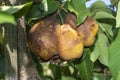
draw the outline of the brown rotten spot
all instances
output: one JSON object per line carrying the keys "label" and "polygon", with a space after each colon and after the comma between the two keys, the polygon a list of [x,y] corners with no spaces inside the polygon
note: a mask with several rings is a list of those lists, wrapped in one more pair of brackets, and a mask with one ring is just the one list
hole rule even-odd
{"label": "brown rotten spot", "polygon": [[78,27],[77,29],[78,33],[82,35],[84,40],[84,46],[89,46],[93,44],[95,40],[95,37],[98,31],[98,26],[97,22],[90,17],[87,17],[84,23],[79,26]]}
{"label": "brown rotten spot", "polygon": [[95,37],[98,31],[98,25],[95,20],[94,21],[91,17],[87,17],[87,18],[84,23],[78,26],[76,26],[76,21],[77,19],[74,13],[68,13],[64,20],[64,23],[66,23],[70,24],[73,28],[77,28],[77,32],[82,35],[84,42],[84,46],[89,46],[93,44],[95,39]]}
{"label": "brown rotten spot", "polygon": [[79,58],[82,56],[83,50],[83,41],[80,35],[77,34],[76,30],[71,27],[72,26],[68,24],[64,24],[60,26],[57,26],[56,29],[56,34],[58,38],[58,53],[59,51],[58,55],[64,60],[68,60],[72,59]]}
{"label": "brown rotten spot", "polygon": [[76,28],[76,19],[77,19],[74,13],[68,13],[65,18],[64,21],[64,23],[69,24],[74,28]]}
{"label": "brown rotten spot", "polygon": [[54,35],[54,31],[55,33],[54,28],[57,23],[55,17],[51,16],[53,17],[44,18],[46,19],[42,20],[34,25],[31,29],[28,34],[28,38],[31,51],[40,57],[41,59],[46,60],[50,59],[57,51],[57,45],[58,41],[57,43],[57,38],[55,34]]}

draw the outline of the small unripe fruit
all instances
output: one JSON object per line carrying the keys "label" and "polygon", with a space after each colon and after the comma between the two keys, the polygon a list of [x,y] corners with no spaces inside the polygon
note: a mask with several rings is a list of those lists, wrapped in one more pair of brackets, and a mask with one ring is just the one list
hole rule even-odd
{"label": "small unripe fruit", "polygon": [[84,46],[83,45],[83,41],[80,35],[79,36],[75,29],[72,28],[71,25],[67,24],[62,24],[64,25],[58,26],[56,28],[56,34],[58,38],[58,55],[64,60],[69,60],[79,58],[82,56]]}
{"label": "small unripe fruit", "polygon": [[57,45],[58,41],[57,43],[57,38],[54,32],[55,32],[54,29],[56,23],[54,19],[50,17],[49,16],[46,20],[46,18],[43,20],[42,20],[34,25],[31,29],[28,34],[28,38],[31,51],[36,54],[36,55],[40,57],[40,59],[44,60],[48,60],[56,54],[57,50]]}
{"label": "small unripe fruit", "polygon": [[84,23],[79,26],[78,25],[77,32],[83,36],[84,42],[84,46],[90,46],[94,43],[96,34],[97,34],[98,30],[98,26],[97,22],[90,17],[87,17],[87,18]]}

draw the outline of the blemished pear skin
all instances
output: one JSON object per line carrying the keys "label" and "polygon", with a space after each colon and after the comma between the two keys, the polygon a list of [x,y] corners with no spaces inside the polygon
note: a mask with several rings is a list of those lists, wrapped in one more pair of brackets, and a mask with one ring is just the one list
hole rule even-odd
{"label": "blemished pear skin", "polygon": [[98,25],[96,21],[90,17],[87,17],[85,21],[81,24],[78,26],[76,26],[76,21],[77,19],[74,13],[68,13],[64,20],[64,23],[68,23],[69,24],[74,28],[75,28],[80,35],[82,35],[84,44],[84,46],[90,46],[94,43],[95,39],[96,34],[97,36],[98,29]]}
{"label": "blemished pear skin", "polygon": [[54,29],[54,28],[57,23],[55,19],[51,17],[47,17],[49,18],[44,18],[46,19],[42,20],[34,25],[31,29],[28,34],[29,45],[32,52],[38,56],[40,57],[40,59],[44,60],[48,60],[56,54],[57,50],[57,46],[58,42],[57,41],[57,37],[54,32],[55,32]]}
{"label": "blemished pear skin", "polygon": [[76,28],[76,19],[77,19],[74,13],[68,13],[64,19],[64,23],[66,24],[70,24],[73,28]]}
{"label": "blemished pear skin", "polygon": [[78,25],[77,32],[82,35],[83,35],[84,42],[84,46],[90,46],[94,43],[95,39],[95,37],[97,34],[98,30],[98,26],[97,22],[90,17],[87,17],[84,23],[79,26]]}
{"label": "blemished pear skin", "polygon": [[83,44],[83,40],[81,36],[79,35],[78,34],[75,29],[72,28],[71,25],[67,24],[62,24],[64,25],[58,26],[56,28],[56,34],[58,38],[58,55],[64,60],[70,60],[74,59],[79,58],[82,56],[84,45]]}
{"label": "blemished pear skin", "polygon": [[[28,34],[28,40],[29,46],[32,52],[38,56],[42,60],[47,61],[54,60],[58,59],[57,60],[58,63],[60,59],[61,60],[63,61],[66,60],[72,60],[83,57],[82,56],[84,47],[90,46],[94,43],[95,39],[96,34],[97,36],[98,29],[98,25],[96,21],[90,17],[87,17],[85,21],[81,24],[78,26],[76,26],[76,19],[77,19],[74,13],[68,13],[64,20],[64,24],[62,25],[59,24],[55,16],[48,16],[38,22],[34,25],[33,26],[30,30]],[[57,55],[57,58],[56,57]]]}

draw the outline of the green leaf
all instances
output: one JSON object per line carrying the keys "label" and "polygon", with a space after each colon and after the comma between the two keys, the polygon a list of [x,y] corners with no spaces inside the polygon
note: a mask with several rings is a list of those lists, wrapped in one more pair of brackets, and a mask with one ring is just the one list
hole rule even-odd
{"label": "green leaf", "polygon": [[61,80],[77,80],[75,78],[71,76],[67,76],[63,75]]}
{"label": "green leaf", "polygon": [[84,22],[84,21],[88,15],[88,13],[87,9],[85,5],[86,0],[70,0],[69,4],[68,5],[68,10],[69,8],[70,12],[74,12],[76,14],[77,18],[77,25],[79,25]]}
{"label": "green leaf", "polygon": [[58,3],[54,0],[44,0],[41,2],[43,3],[39,5],[41,6],[40,9],[45,11],[46,13],[46,15],[51,13],[57,10],[58,8]]}
{"label": "green leaf", "polygon": [[44,78],[43,68],[41,64],[42,63],[36,63],[36,67],[39,74],[41,78]]}
{"label": "green leaf", "polygon": [[98,23],[100,28],[102,29],[102,31],[109,35],[113,37],[112,25],[105,23]]}
{"label": "green leaf", "polygon": [[109,62],[109,68],[111,73],[113,77],[113,80],[120,80],[120,63],[119,65],[120,57],[120,30],[119,28],[118,34],[114,42],[110,45],[109,50],[109,59],[108,64]]}
{"label": "green leaf", "polygon": [[88,48],[84,50],[84,54],[86,54],[86,55],[85,59],[81,62],[79,62],[79,63],[75,65],[78,70],[81,77],[82,78],[86,80],[91,80],[92,78],[92,74],[93,64],[91,60],[90,59],[90,53],[91,53],[89,48]]}
{"label": "green leaf", "polygon": [[119,0],[118,7],[116,19],[116,28],[120,27],[120,2]]}
{"label": "green leaf", "polygon": [[49,14],[53,13],[54,12],[58,9],[58,2],[54,0],[41,0],[43,1],[39,4],[33,5],[33,6],[30,10],[27,15],[28,22],[31,22],[29,21],[40,19],[44,17]]}
{"label": "green leaf", "polygon": [[118,5],[116,4],[120,1],[118,0],[110,0],[113,6],[116,5]]}
{"label": "green leaf", "polygon": [[98,36],[97,45],[98,43],[99,51],[99,55],[98,60],[103,64],[107,66],[108,66],[108,39],[103,33],[99,33]]}
{"label": "green leaf", "polygon": [[[60,66],[53,64],[49,64],[49,68],[51,69],[54,79],[55,80],[59,80],[60,79],[61,80],[62,73],[61,72]],[[59,76],[58,74],[59,71]]]}
{"label": "green leaf", "polygon": [[1,80],[5,80],[5,74],[0,72],[0,78]]}
{"label": "green leaf", "polygon": [[92,12],[96,11],[94,12],[98,11],[97,12],[101,11],[105,11],[109,13],[111,13],[110,9],[108,9],[107,5],[101,0],[99,0],[97,1],[90,6],[90,11]]}
{"label": "green leaf", "polygon": [[62,76],[61,77],[62,79],[60,80],[76,80],[71,74],[69,66],[61,66],[60,69],[61,67]]}
{"label": "green leaf", "polygon": [[0,24],[6,23],[10,23],[15,25],[16,24],[14,16],[10,14],[4,12],[0,12]]}
{"label": "green leaf", "polygon": [[33,20],[36,20],[43,17],[43,12],[45,11],[40,11],[39,6],[39,4],[36,4],[35,6],[34,4],[28,13],[26,17],[26,18],[28,22],[28,23]]}
{"label": "green leaf", "polygon": [[93,73],[93,76],[94,74],[93,80],[111,80],[111,77],[101,73]]}
{"label": "green leaf", "polygon": [[28,2],[28,3],[22,5],[16,6],[0,6],[0,12],[5,12],[9,14],[14,14],[16,18],[18,18],[27,13],[32,4],[32,2]]}
{"label": "green leaf", "polygon": [[96,42],[93,50],[90,55],[90,60],[93,62],[95,62],[98,58],[100,54],[99,47],[98,48],[98,43]]}
{"label": "green leaf", "polygon": [[63,75],[67,76],[71,76],[71,72],[70,71],[69,66],[62,66],[60,67],[63,74]]}
{"label": "green leaf", "polygon": [[96,1],[96,2],[92,4],[90,8],[91,10],[100,9],[106,9],[107,7],[103,1]]}
{"label": "green leaf", "polygon": [[[18,18],[26,14],[29,10],[32,4],[32,2],[28,2],[28,3],[21,5],[23,7],[18,9],[20,10],[15,13],[14,14],[15,18]],[[18,7],[19,7],[19,6],[18,5]]]}
{"label": "green leaf", "polygon": [[5,12],[11,14],[13,14],[17,12],[22,8],[23,8],[23,5],[19,5],[21,6],[0,6],[0,12]]}
{"label": "green leaf", "polygon": [[107,66],[108,64],[108,40],[106,36],[102,33],[99,32],[98,35],[95,45],[95,46],[91,54],[91,58],[90,59],[94,62],[98,59],[101,63]]}
{"label": "green leaf", "polygon": [[44,80],[55,80],[51,77],[53,76],[46,75]]}
{"label": "green leaf", "polygon": [[115,19],[115,17],[111,14],[104,11],[99,11],[99,13],[98,11],[94,17],[96,19],[103,19],[107,18],[108,20],[108,18]]}

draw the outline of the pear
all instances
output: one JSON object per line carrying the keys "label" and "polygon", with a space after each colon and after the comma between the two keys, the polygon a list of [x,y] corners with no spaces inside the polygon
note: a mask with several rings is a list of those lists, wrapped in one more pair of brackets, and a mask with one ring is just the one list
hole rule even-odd
{"label": "pear", "polygon": [[43,20],[42,20],[38,22],[34,25],[33,26],[30,30],[28,34],[28,39],[30,48],[33,53],[40,57],[40,59],[45,60],[45,61],[48,60],[56,54],[57,50],[57,46],[58,42],[57,41],[57,37],[54,32],[55,32],[54,29],[55,25],[57,25],[57,22],[55,18],[54,19],[52,15],[51,17],[48,17]]}
{"label": "pear", "polygon": [[77,19],[74,13],[68,13],[64,19],[64,23],[66,24],[70,24],[73,28],[76,28],[76,19]]}
{"label": "pear", "polygon": [[94,43],[96,34],[97,34],[98,30],[98,25],[96,21],[90,17],[87,17],[86,19],[83,23],[78,26],[76,26],[76,22],[77,18],[75,14],[73,13],[68,13],[64,20],[64,23],[68,23],[69,24],[74,28],[76,29],[78,33],[82,36],[84,44],[84,46],[90,46]]}
{"label": "pear", "polygon": [[63,24],[63,25],[60,26],[60,25],[56,27],[56,34],[58,38],[58,55],[64,60],[69,60],[79,58],[82,56],[84,45],[83,46],[83,41],[80,35],[79,36],[75,29],[72,28],[71,25],[67,24]]}
{"label": "pear", "polygon": [[84,46],[90,46],[94,43],[96,34],[97,34],[98,30],[98,26],[97,22],[90,17],[87,17],[84,23],[82,23],[79,27],[78,25],[77,32],[82,35],[84,42]]}

